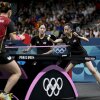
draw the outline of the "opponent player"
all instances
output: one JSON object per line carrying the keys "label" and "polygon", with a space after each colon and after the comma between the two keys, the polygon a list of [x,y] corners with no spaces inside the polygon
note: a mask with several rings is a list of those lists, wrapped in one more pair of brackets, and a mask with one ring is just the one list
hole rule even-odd
{"label": "opponent player", "polygon": [[[45,31],[46,33],[46,26],[44,25],[40,25],[39,30],[39,31],[38,35],[36,35],[32,38],[31,42],[31,46],[49,46],[53,45],[54,44],[50,41],[48,41],[48,35],[46,35]],[[37,54],[48,54],[52,53],[52,50],[50,50],[50,47],[37,47]],[[30,50],[31,49],[33,49],[31,47],[29,48],[24,50],[24,52],[26,52]],[[54,41],[56,39],[55,36],[52,35],[51,37]]]}
{"label": "opponent player", "polygon": [[[75,65],[80,63],[84,63],[92,74],[96,79],[98,82],[99,84],[100,82],[100,76],[99,72],[95,69],[91,61],[92,60],[81,59],[83,57],[83,58],[89,55],[87,54],[86,50],[82,47],[81,42],[81,40],[88,41],[90,41],[88,39],[78,34],[74,31],[72,29],[71,23],[70,25],[69,23],[65,25],[64,28],[64,32],[65,36],[60,39],[56,39],[56,40],[51,42],[56,43],[61,43],[62,42],[67,44],[65,45],[70,45],[68,49],[70,53],[71,57],[73,57],[78,56],[80,59],[81,60],[74,60],[72,59],[69,64],[66,68],[65,71],[66,69],[66,73],[67,72],[72,69]],[[50,37],[49,40],[51,40]]]}

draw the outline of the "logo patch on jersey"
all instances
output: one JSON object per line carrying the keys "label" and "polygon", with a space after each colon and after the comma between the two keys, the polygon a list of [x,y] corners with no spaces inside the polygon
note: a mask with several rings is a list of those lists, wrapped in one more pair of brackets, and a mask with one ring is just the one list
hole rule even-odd
{"label": "logo patch on jersey", "polygon": [[39,41],[36,42],[39,44]]}
{"label": "logo patch on jersey", "polygon": [[11,56],[8,56],[7,59],[10,60],[11,60]]}
{"label": "logo patch on jersey", "polygon": [[43,42],[43,44],[47,44],[47,42]]}
{"label": "logo patch on jersey", "polygon": [[77,40],[73,40],[74,44],[76,41]]}

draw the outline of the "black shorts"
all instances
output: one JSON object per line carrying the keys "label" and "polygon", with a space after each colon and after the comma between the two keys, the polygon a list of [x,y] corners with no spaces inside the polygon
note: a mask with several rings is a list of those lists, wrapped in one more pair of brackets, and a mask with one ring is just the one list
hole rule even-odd
{"label": "black shorts", "polygon": [[4,52],[2,53],[0,53],[0,64],[6,64],[10,63],[13,59],[10,55]]}
{"label": "black shorts", "polygon": [[[76,64],[85,63],[90,61],[92,60],[87,60],[84,58],[89,56],[87,55],[76,55],[76,57],[78,57],[78,60],[77,58],[75,59],[73,61],[73,58],[70,62],[74,64]],[[73,55],[71,56],[73,57]],[[75,54],[74,56],[75,58]]]}

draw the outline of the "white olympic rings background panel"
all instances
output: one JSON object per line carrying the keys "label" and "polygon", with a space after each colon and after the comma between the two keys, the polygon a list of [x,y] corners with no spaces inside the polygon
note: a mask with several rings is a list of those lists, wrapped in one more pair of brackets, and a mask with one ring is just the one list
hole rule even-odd
{"label": "white olympic rings background panel", "polygon": [[[43,88],[46,92],[49,97],[52,97],[54,94],[54,96],[58,96],[63,86],[63,81],[61,77],[56,78],[58,79],[54,78],[50,78],[52,79],[46,78],[43,80]],[[51,93],[50,91],[51,89]]]}

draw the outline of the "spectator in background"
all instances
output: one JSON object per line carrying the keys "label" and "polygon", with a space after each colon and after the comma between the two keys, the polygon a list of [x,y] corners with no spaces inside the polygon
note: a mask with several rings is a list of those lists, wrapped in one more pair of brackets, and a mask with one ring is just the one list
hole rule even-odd
{"label": "spectator in background", "polygon": [[51,34],[55,36],[57,39],[59,37],[60,33],[60,31],[56,30],[56,27],[54,25],[52,32],[51,30]]}
{"label": "spectator in background", "polygon": [[[27,46],[30,45],[31,41],[31,36],[29,34],[28,30],[25,29],[23,33],[19,35],[17,35],[17,37],[20,41],[21,39],[21,46]],[[22,54],[22,51],[25,49],[23,47],[22,48],[18,48],[18,51],[17,49],[16,54]],[[29,51],[28,55],[30,53]]]}
{"label": "spectator in background", "polygon": [[81,29],[79,34],[83,36],[85,36],[85,30],[83,29]]}
{"label": "spectator in background", "polygon": [[90,38],[90,30],[91,29],[87,28],[85,30],[85,36],[86,38]]}
{"label": "spectator in background", "polygon": [[48,26],[47,28],[46,35],[51,35],[51,28]]}
{"label": "spectator in background", "polygon": [[94,37],[93,30],[91,27],[90,32],[90,38],[93,38]]}
{"label": "spectator in background", "polygon": [[[44,23],[48,26],[50,26],[52,24],[53,27],[56,27],[56,30],[60,32],[61,31],[63,31],[62,26],[63,28],[62,24],[62,20],[63,20],[68,23],[69,22],[73,22],[73,23],[76,28],[77,24],[79,27],[83,27],[83,25],[87,25],[89,23],[87,22],[92,22],[95,18],[94,16],[96,12],[94,11],[96,11],[95,6],[93,2],[88,0],[83,1],[83,0],[82,1],[78,0],[76,3],[75,0],[63,0],[63,3],[62,0],[59,0],[55,2],[54,0],[51,0],[49,5],[49,1],[44,2],[40,2],[34,1],[34,3],[30,3],[28,2],[24,4],[19,4],[21,5],[16,15],[17,15],[18,20],[16,21],[16,25],[20,26],[24,28],[26,27],[26,26],[30,28],[32,32],[32,28],[34,27],[36,31],[37,31],[40,25]],[[33,4],[35,3],[35,5]],[[34,8],[33,6],[34,5]],[[50,6],[47,6],[48,5]],[[97,19],[97,16],[96,17]]]}
{"label": "spectator in background", "polygon": [[21,41],[22,39],[23,44],[28,45],[30,45],[31,39],[31,37],[28,31],[27,30],[23,30],[25,31],[21,34],[23,35],[20,35]]}
{"label": "spectator in background", "polygon": [[96,29],[98,28],[94,28],[93,30],[93,34],[95,38],[98,38],[100,34],[100,32]]}

